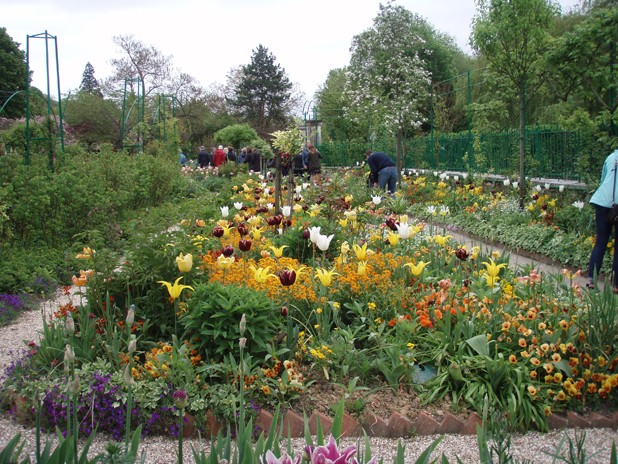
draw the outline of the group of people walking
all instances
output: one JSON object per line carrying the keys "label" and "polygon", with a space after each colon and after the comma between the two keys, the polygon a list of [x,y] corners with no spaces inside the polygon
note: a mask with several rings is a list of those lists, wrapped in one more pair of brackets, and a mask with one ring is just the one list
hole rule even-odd
{"label": "group of people walking", "polygon": [[197,163],[200,168],[214,167],[218,167],[227,162],[234,162],[239,164],[246,163],[250,171],[258,172],[261,171],[261,155],[258,150],[251,147],[243,147],[237,157],[233,147],[229,146],[224,148],[223,145],[219,145],[218,148],[212,147],[209,153],[204,146],[200,146],[197,158]]}

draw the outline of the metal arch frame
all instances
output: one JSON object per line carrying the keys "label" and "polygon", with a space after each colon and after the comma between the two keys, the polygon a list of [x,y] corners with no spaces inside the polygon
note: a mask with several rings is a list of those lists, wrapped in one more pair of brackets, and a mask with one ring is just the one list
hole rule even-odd
{"label": "metal arch frame", "polygon": [[[142,153],[144,148],[144,137],[142,131],[143,129],[140,123],[144,121],[145,103],[145,96],[144,81],[139,77],[125,79],[122,106],[121,137],[121,143],[123,149],[130,145],[125,145],[125,139],[127,132],[128,119],[136,103],[137,103],[137,143],[129,146],[137,149],[139,153]],[[127,98],[127,84],[134,82],[137,84],[137,93],[136,98],[128,109],[126,108]]]}
{"label": "metal arch frame", "polygon": [[[49,34],[47,30],[43,33],[31,35],[27,35],[26,56],[27,73],[26,80],[26,143],[25,164],[30,165],[30,143],[32,139],[30,129],[30,39],[45,39],[46,67],[47,115],[50,120],[52,115],[50,92],[49,40],[53,40],[54,44],[56,71],[58,99],[58,129],[61,146],[61,152],[63,156],[65,150],[63,126],[63,119],[62,100],[60,88],[60,80],[58,50],[57,37]],[[50,133],[50,137],[35,139],[33,140],[49,140],[48,152],[50,169],[53,170],[54,162],[54,150],[53,138]]]}

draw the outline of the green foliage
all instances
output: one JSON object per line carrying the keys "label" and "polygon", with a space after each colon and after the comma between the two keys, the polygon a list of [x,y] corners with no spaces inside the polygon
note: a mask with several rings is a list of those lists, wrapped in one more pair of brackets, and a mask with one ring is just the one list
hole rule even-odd
{"label": "green foliage", "polygon": [[293,127],[286,130],[275,131],[272,135],[274,137],[272,143],[275,148],[283,153],[285,153],[293,155],[299,153],[302,149],[304,138],[302,133],[297,128]]}
{"label": "green foliage", "polygon": [[0,60],[3,64],[0,74],[0,89],[2,92],[0,95],[0,109],[7,102],[10,97],[13,97],[5,106],[0,116],[11,118],[17,118],[23,116],[25,111],[25,93],[13,96],[15,92],[26,90],[25,89],[27,78],[27,69],[25,52],[19,48],[20,44],[16,42],[9,36],[5,27],[0,27]]}
{"label": "green foliage", "polygon": [[238,149],[244,146],[249,146],[253,140],[258,138],[257,132],[250,126],[246,124],[233,124],[217,131],[214,135],[214,139],[215,143],[221,144],[223,143],[231,145],[235,148]]}
{"label": "green foliage", "polygon": [[267,343],[271,342],[283,326],[282,321],[278,321],[276,316],[279,312],[274,302],[265,297],[263,293],[244,287],[237,287],[233,285],[224,285],[217,283],[198,284],[187,302],[187,312],[183,314],[180,320],[186,332],[185,338],[192,340],[196,339],[195,344],[199,352],[208,359],[219,360],[228,353],[238,353],[238,342],[241,337],[238,325],[242,315],[246,314],[247,324],[247,351],[259,358],[267,353]]}

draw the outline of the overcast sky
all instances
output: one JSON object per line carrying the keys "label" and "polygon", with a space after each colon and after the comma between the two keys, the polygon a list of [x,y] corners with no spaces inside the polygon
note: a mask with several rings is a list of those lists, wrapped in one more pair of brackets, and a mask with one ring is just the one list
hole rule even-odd
{"label": "overcast sky", "polygon": [[[253,49],[260,43],[268,49],[293,83],[297,83],[309,101],[324,82],[330,70],[348,65],[350,56],[349,50],[353,36],[370,28],[379,10],[379,0],[69,0],[2,0],[2,18],[0,24],[25,52],[28,42],[30,51],[30,67],[33,72],[33,85],[46,91],[45,34],[56,37],[58,52],[61,94],[79,88],[85,66],[89,62],[94,66],[96,79],[102,80],[111,74],[110,60],[122,56],[111,38],[120,35],[131,35],[146,45],[152,45],[162,53],[173,57],[173,64],[179,71],[192,75],[205,87],[215,83],[223,84],[230,69],[250,63]],[[471,22],[475,13],[475,0],[395,0],[398,4],[423,17],[439,31],[452,36],[459,47],[470,53],[468,44]],[[54,42],[49,40],[51,96],[57,95]],[[579,0],[558,0],[564,12],[578,4]]]}

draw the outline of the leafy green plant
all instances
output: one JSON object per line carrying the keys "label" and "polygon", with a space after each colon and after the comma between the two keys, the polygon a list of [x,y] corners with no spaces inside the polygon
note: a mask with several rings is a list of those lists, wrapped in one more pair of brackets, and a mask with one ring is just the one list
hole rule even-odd
{"label": "leafy green plant", "polygon": [[266,356],[267,350],[267,345],[283,328],[283,322],[277,319],[278,310],[275,303],[269,299],[261,292],[244,287],[240,287],[215,282],[196,285],[195,290],[187,301],[187,310],[180,319],[185,331],[185,338],[194,341],[197,350],[209,360],[220,360],[229,353],[238,353],[238,340],[240,336],[237,322],[243,314],[246,314],[248,337],[247,345],[248,351],[256,357]]}

